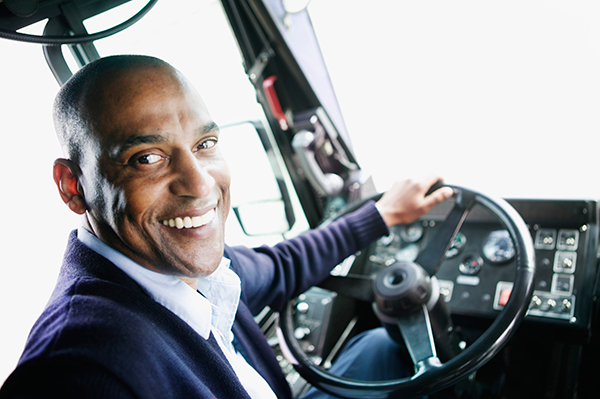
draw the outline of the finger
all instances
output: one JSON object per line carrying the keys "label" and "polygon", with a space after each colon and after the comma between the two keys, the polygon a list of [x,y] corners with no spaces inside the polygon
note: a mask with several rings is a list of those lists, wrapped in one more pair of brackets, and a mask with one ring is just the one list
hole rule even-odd
{"label": "finger", "polygon": [[443,187],[436,190],[424,199],[424,207],[429,211],[439,204],[451,198],[454,194],[454,190],[450,187]]}
{"label": "finger", "polygon": [[444,185],[444,183],[442,179],[438,180],[432,185],[430,187],[425,195],[425,196],[429,196],[430,195],[437,190],[443,187]]}

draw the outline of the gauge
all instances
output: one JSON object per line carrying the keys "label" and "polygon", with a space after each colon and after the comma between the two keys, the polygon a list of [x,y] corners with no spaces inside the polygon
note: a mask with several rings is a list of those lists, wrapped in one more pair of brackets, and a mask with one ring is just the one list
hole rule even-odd
{"label": "gauge", "polygon": [[459,232],[458,232],[452,242],[450,247],[447,251],[445,256],[447,257],[445,258],[452,258],[459,254],[460,252],[464,247],[467,241],[466,237],[463,233]]}
{"label": "gauge", "polygon": [[413,243],[406,246],[402,248],[396,253],[395,257],[397,261],[413,262],[417,259],[420,249],[418,245]]}
{"label": "gauge", "polygon": [[459,266],[459,269],[461,273],[469,275],[473,275],[478,273],[483,265],[483,259],[477,255],[472,254],[467,256],[466,256]]}
{"label": "gauge", "polygon": [[393,232],[390,232],[390,234],[386,236],[381,237],[379,241],[384,246],[389,246],[394,240],[395,236]]}
{"label": "gauge", "polygon": [[409,243],[414,243],[421,239],[424,233],[424,228],[420,222],[416,222],[410,225],[404,226],[400,231],[400,235],[403,240]]}
{"label": "gauge", "polygon": [[511,237],[507,230],[498,230],[490,233],[486,239],[483,246],[483,255],[489,260],[494,263],[502,263],[510,261],[515,255],[515,248]]}

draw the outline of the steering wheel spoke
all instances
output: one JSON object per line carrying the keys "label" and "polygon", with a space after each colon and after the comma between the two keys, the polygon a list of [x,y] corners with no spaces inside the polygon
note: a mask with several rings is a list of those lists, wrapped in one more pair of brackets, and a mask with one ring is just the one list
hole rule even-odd
{"label": "steering wheel spoke", "polygon": [[424,251],[422,251],[415,261],[418,264],[431,276],[435,274],[445,258],[445,254],[450,247],[454,238],[462,226],[469,212],[475,203],[476,197],[476,193],[455,188],[456,201],[454,206],[444,222],[433,238],[428,243]]}
{"label": "steering wheel spoke", "polygon": [[350,274],[345,276],[330,276],[318,285],[320,287],[337,293],[344,296],[357,300],[365,302],[373,302],[375,298],[372,287],[374,278],[371,276]]}
{"label": "steering wheel spoke", "polygon": [[414,312],[403,316],[398,317],[397,324],[403,339],[415,367],[427,359],[433,358],[437,358],[437,356],[429,314],[425,305],[422,305],[422,307]]}

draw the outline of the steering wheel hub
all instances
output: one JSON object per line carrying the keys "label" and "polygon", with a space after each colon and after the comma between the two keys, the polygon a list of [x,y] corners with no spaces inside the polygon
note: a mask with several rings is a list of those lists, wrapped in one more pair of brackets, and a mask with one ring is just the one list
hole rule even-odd
{"label": "steering wheel hub", "polygon": [[373,289],[375,296],[376,311],[377,315],[381,314],[390,317],[395,317],[412,312],[420,308],[423,304],[427,304],[431,297],[432,293],[432,285],[430,277],[420,265],[410,262],[401,261],[395,263],[381,271],[378,275],[373,284]]}

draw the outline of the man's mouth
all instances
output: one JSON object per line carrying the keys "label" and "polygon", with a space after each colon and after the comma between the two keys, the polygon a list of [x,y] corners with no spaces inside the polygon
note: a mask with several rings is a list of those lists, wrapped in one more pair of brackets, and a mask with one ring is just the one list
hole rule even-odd
{"label": "man's mouth", "polygon": [[203,226],[209,223],[214,219],[215,215],[215,209],[212,209],[203,215],[199,216],[192,216],[178,217],[162,221],[162,224],[166,226],[174,227],[178,229],[186,228],[187,229],[191,228],[195,228]]}

